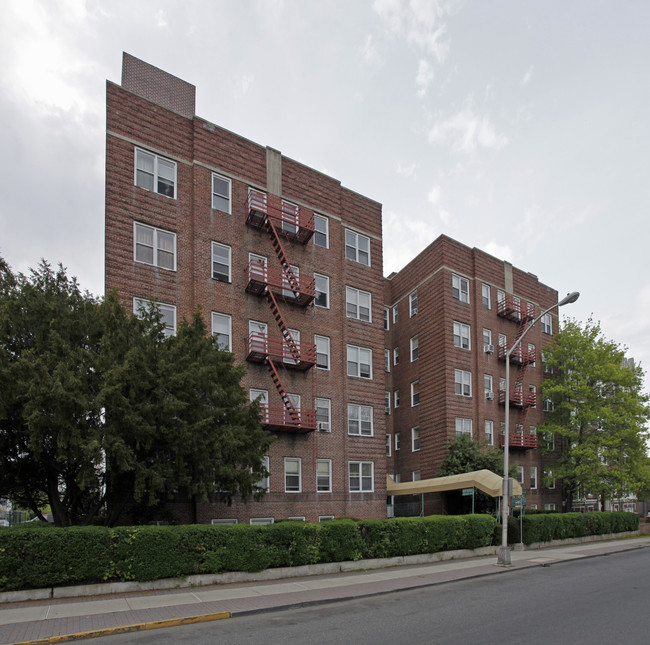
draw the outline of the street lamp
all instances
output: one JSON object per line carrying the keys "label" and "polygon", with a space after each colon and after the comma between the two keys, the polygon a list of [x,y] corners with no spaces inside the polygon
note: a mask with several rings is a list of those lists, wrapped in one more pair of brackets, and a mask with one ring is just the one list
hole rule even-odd
{"label": "street lamp", "polygon": [[504,447],[504,455],[502,501],[501,517],[502,523],[502,543],[498,550],[497,559],[497,565],[511,565],[510,550],[508,546],[507,527],[507,522],[510,500],[509,452],[510,381],[509,377],[510,357],[526,335],[542,317],[554,308],[573,303],[579,298],[579,292],[571,292],[560,301],[545,310],[529,324],[520,336],[506,352],[505,414]]}

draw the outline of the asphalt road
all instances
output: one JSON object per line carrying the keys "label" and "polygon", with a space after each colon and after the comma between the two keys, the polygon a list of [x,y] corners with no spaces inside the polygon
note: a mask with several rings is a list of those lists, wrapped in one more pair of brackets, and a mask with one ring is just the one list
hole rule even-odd
{"label": "asphalt road", "polygon": [[647,644],[650,640],[650,553],[646,548],[607,556],[585,559],[507,573],[503,575],[466,580],[350,601],[331,603],[312,607],[236,617],[214,622],[92,639],[93,645],[152,644],[208,644],[278,643],[282,645],[346,643],[353,645],[414,643],[453,644],[573,644]]}

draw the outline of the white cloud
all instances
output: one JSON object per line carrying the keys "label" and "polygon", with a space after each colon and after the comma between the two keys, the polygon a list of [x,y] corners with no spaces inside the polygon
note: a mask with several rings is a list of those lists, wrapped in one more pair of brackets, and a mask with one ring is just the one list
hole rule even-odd
{"label": "white cloud", "polygon": [[492,241],[484,245],[481,246],[485,252],[501,260],[513,263],[515,254],[513,250],[509,245],[505,245]]}
{"label": "white cloud", "polygon": [[441,194],[441,189],[440,185],[435,185],[429,192],[427,198],[428,202],[435,205],[439,201]]}
{"label": "white cloud", "polygon": [[418,70],[416,76],[416,86],[418,87],[417,94],[419,96],[425,96],[428,87],[434,77],[433,69],[427,60],[422,59],[419,61]]}
{"label": "white cloud", "polygon": [[168,25],[166,12],[164,10],[160,9],[156,14],[156,26],[162,28],[167,27]]}
{"label": "white cloud", "polygon": [[391,32],[396,32],[400,31],[403,19],[404,9],[404,4],[403,0],[374,0],[373,5],[373,10],[379,15],[387,29]]}
{"label": "white cloud", "polygon": [[376,47],[374,43],[372,35],[367,35],[363,43],[359,48],[359,51],[361,55],[363,62],[367,63],[371,63],[376,61],[378,56]]}
{"label": "white cloud", "polygon": [[400,175],[406,178],[413,176],[416,167],[414,162],[408,165],[404,165],[401,161],[398,161],[396,169],[396,172]]}
{"label": "white cloud", "polygon": [[526,86],[530,81],[531,80],[534,69],[532,65],[526,72],[521,82],[521,86]]}
{"label": "white cloud", "polygon": [[453,151],[466,153],[472,156],[480,148],[499,150],[508,144],[508,138],[504,135],[497,132],[489,117],[485,116],[480,117],[475,114],[470,106],[464,108],[456,114],[443,121],[438,122],[428,133],[428,139],[430,143],[449,143]]}

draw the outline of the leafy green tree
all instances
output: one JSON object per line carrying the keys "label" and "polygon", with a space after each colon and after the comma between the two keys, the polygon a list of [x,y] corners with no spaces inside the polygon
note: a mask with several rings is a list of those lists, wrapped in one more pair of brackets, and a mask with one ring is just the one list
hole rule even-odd
{"label": "leafy green tree", "polygon": [[649,417],[648,398],[642,391],[642,370],[625,360],[625,351],[617,344],[603,337],[599,324],[590,320],[584,325],[575,321],[566,322],[552,344],[544,350],[545,367],[553,374],[542,383],[542,396],[552,402],[553,410],[539,428],[550,439],[544,452],[545,470],[562,481],[567,511],[572,509],[573,498],[589,493],[597,495],[601,502],[640,490],[647,476],[645,439],[647,435],[646,426]]}

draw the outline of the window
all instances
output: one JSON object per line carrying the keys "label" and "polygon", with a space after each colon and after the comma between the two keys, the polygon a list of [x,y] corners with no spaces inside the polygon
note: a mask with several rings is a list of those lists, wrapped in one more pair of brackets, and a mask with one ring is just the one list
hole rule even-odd
{"label": "window", "polygon": [[529,366],[534,368],[535,366],[536,368],[536,349],[534,344],[529,343],[528,346],[528,354]]}
{"label": "window", "polygon": [[287,329],[289,338],[283,338],[282,343],[282,359],[284,364],[293,365],[298,364],[300,357],[300,330],[292,329]]}
{"label": "window", "polygon": [[547,431],[544,435],[544,439],[547,451],[554,451],[555,449],[555,442],[554,433],[548,432]]}
{"label": "window", "polygon": [[321,369],[330,369],[330,337],[315,335],[314,337],[316,349],[316,366]]}
{"label": "window", "polygon": [[552,333],[552,317],[550,313],[545,313],[541,318],[541,328],[542,332],[551,335]]}
{"label": "window", "polygon": [[537,489],[537,467],[533,465],[530,469],[530,488],[533,489]]}
{"label": "window", "polygon": [[411,403],[412,407],[418,406],[420,401],[419,379],[411,383]]}
{"label": "window", "polygon": [[175,335],[176,331],[176,307],[173,305],[155,302],[139,298],[134,298],[134,313],[138,318],[142,318],[152,304],[155,306],[159,313],[161,322],[164,326],[164,331],[165,337],[169,337]]}
{"label": "window", "polygon": [[346,316],[366,322],[371,322],[371,294],[351,287],[346,287]]}
{"label": "window", "polygon": [[282,199],[282,213],[281,217],[282,221],[281,227],[283,232],[289,237],[294,237],[298,234],[299,212],[299,208],[297,205]]}
{"label": "window", "polygon": [[314,214],[314,234],[313,239],[315,245],[325,248],[329,248],[329,221],[327,217],[320,215]]}
{"label": "window", "polygon": [[417,315],[418,311],[418,297],[417,290],[415,290],[409,294],[409,305],[410,317]]}
{"label": "window", "polygon": [[391,451],[392,445],[392,438],[390,434],[386,434],[386,442],[385,446],[386,450],[386,457],[390,457],[392,453]]}
{"label": "window", "polygon": [[548,362],[548,357],[544,354],[546,353],[542,352],[542,366],[543,372],[547,374],[551,374],[553,373],[553,369]]}
{"label": "window", "polygon": [[391,410],[391,395],[390,391],[385,391],[385,412],[386,414],[390,414]]}
{"label": "window", "polygon": [[176,163],[159,156],[137,148],[135,150],[135,185],[146,190],[158,193],[170,198],[176,198],[176,178],[177,168]]}
{"label": "window", "polygon": [[372,350],[351,345],[347,345],[347,372],[348,376],[370,379],[372,379]]}
{"label": "window", "polygon": [[420,428],[417,426],[413,428],[412,427],[411,432],[412,448],[412,452],[420,451]]}
{"label": "window", "polygon": [[251,525],[266,525],[273,524],[274,522],[274,518],[272,517],[261,517],[259,518],[250,518],[249,523]]}
{"label": "window", "polygon": [[490,286],[484,283],[482,285],[482,303],[483,307],[487,309],[491,309]]}
{"label": "window", "polygon": [[542,403],[542,412],[546,412],[551,413],[554,409],[553,403],[551,399],[544,399]]}
{"label": "window", "polygon": [[471,397],[471,372],[455,369],[455,394],[460,396]]}
{"label": "window", "polygon": [[389,308],[385,306],[384,307],[383,309],[384,313],[384,331],[388,331],[390,327],[389,320]]}
{"label": "window", "polygon": [[506,296],[505,292],[499,289],[498,291],[497,289],[497,303],[500,310],[504,305]]}
{"label": "window", "polygon": [[419,470],[414,470],[416,471],[412,471],[412,481],[420,481],[421,479],[421,471]]}
{"label": "window", "polygon": [[213,173],[212,178],[212,208],[223,211],[229,214],[231,213],[231,180]]}
{"label": "window", "polygon": [[455,274],[452,274],[452,289],[453,297],[461,302],[469,303],[469,283],[468,279],[467,279]]}
{"label": "window", "polygon": [[232,323],[231,316],[215,312],[212,312],[212,335],[217,337],[217,339],[220,349],[228,351],[232,351],[232,347],[231,342],[232,338],[231,327]]}
{"label": "window", "polygon": [[456,436],[467,435],[472,437],[472,419],[464,418],[455,418],[455,424]]}
{"label": "window", "polygon": [[493,379],[492,375],[484,374],[484,390],[486,399],[490,400],[493,396]]}
{"label": "window", "polygon": [[135,222],[134,225],[134,257],[135,261],[174,271],[176,270],[176,234]]}
{"label": "window", "polygon": [[212,278],[224,282],[231,282],[231,247],[216,242],[212,242]]}
{"label": "window", "polygon": [[390,351],[389,349],[385,349],[385,372],[390,372],[391,359],[390,358]]}
{"label": "window", "polygon": [[400,393],[399,389],[398,389],[394,391],[394,408],[399,408],[400,402]]}
{"label": "window", "polygon": [[332,520],[334,519],[334,515],[321,515],[318,520],[319,522],[323,522],[327,521]]}
{"label": "window", "polygon": [[394,365],[398,365],[399,363],[399,347],[397,347],[393,349],[393,361]]}
{"label": "window", "polygon": [[318,430],[324,432],[331,432],[331,400],[327,398],[316,398],[316,413],[318,426]]}
{"label": "window", "polygon": [[314,305],[320,307],[329,308],[329,277],[314,273],[315,291],[315,296]]}
{"label": "window", "polygon": [[373,462],[349,462],[349,488],[350,492],[373,492],[374,488],[373,479],[373,474],[374,466]]}
{"label": "window", "polygon": [[537,399],[536,386],[531,384],[530,386],[529,384],[529,391],[528,402],[532,408],[536,408]]}
{"label": "window", "polygon": [[457,322],[453,322],[453,330],[454,346],[460,348],[470,350],[470,326],[468,325]]}
{"label": "window", "polygon": [[369,406],[354,404],[348,404],[348,434],[360,436],[373,436],[373,408]]}
{"label": "window", "polygon": [[300,290],[299,286],[300,284],[300,270],[298,266],[293,265],[289,265],[289,267],[282,270],[282,295],[288,299],[293,299],[299,294]]}
{"label": "window", "polygon": [[505,378],[500,378],[499,381],[499,390],[503,392],[505,392],[506,386],[506,382]]}
{"label": "window", "polygon": [[317,492],[331,492],[331,459],[317,459]]}
{"label": "window", "polygon": [[498,341],[499,347],[507,348],[507,338],[505,334],[499,333],[498,337]]}
{"label": "window", "polygon": [[416,335],[410,339],[410,354],[411,362],[418,360],[419,354],[419,345],[418,336]]}
{"label": "window", "polygon": [[517,464],[516,469],[516,479],[519,483],[523,485],[524,483],[524,467]]}
{"label": "window", "polygon": [[287,458],[284,459],[285,481],[285,492],[301,492],[301,458]]}
{"label": "window", "polygon": [[494,434],[493,421],[489,420],[485,420],[485,440],[488,445],[494,445]]}
{"label": "window", "polygon": [[393,325],[397,324],[398,320],[398,305],[395,305],[392,307],[392,311]]}
{"label": "window", "polygon": [[255,389],[251,388],[249,391],[249,400],[252,402],[257,401],[260,407],[260,416],[263,422],[267,421],[268,407],[268,392],[265,390]]}
{"label": "window", "polygon": [[345,234],[345,251],[347,259],[360,263],[367,266],[370,266],[370,238],[346,229]]}
{"label": "window", "polygon": [[549,511],[554,511],[556,510],[556,506],[555,503],[545,503],[544,506],[544,510]]}
{"label": "window", "polygon": [[547,482],[547,486],[545,486],[549,489],[555,489],[555,480],[553,470],[549,469],[545,471],[545,481]]}
{"label": "window", "polygon": [[[270,492],[270,475],[267,475],[257,482],[255,485],[266,492]],[[270,466],[269,456],[263,456],[263,466],[266,471],[269,472]]]}
{"label": "window", "polygon": [[483,342],[484,346],[487,345],[492,345],[492,333],[490,329],[483,328]]}
{"label": "window", "polygon": [[399,451],[401,442],[400,437],[400,432],[395,432],[394,437],[394,443],[395,451]]}

